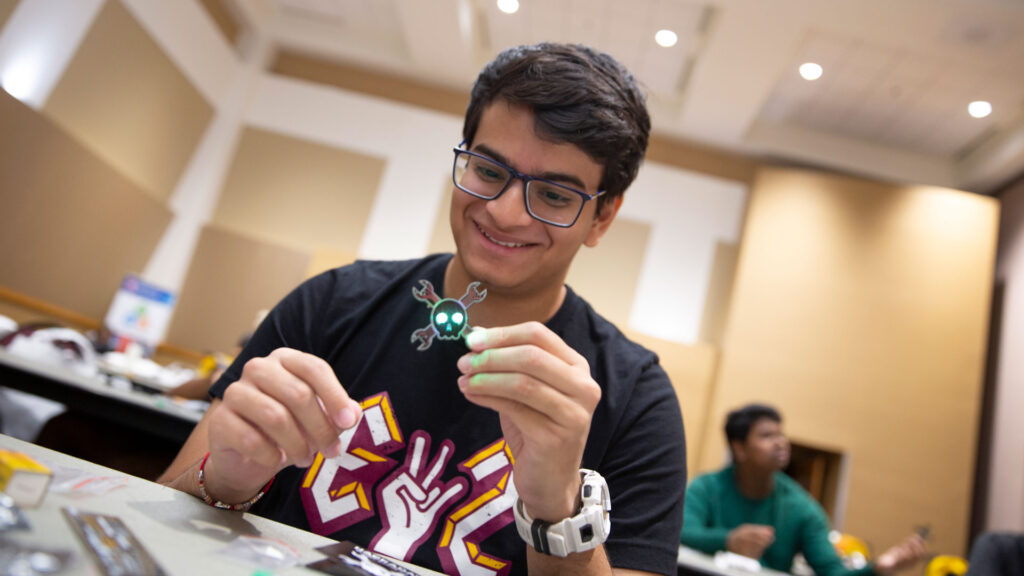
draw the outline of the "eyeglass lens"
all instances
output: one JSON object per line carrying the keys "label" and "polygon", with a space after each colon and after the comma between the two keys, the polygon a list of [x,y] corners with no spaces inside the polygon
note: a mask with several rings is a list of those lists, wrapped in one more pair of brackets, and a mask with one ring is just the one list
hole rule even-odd
{"label": "eyeglass lens", "polygon": [[[526,202],[528,210],[535,218],[561,225],[570,225],[574,223],[585,199],[572,189],[541,180],[529,180],[526,185]],[[457,155],[454,174],[456,185],[473,195],[487,199],[496,198],[509,184],[513,176],[504,166],[484,158],[463,153]]]}

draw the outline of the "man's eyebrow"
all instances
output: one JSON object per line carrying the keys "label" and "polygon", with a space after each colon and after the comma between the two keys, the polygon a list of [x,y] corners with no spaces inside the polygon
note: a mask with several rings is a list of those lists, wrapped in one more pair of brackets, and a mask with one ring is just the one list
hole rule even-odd
{"label": "man's eyebrow", "polygon": [[[572,174],[557,172],[545,172],[540,174],[531,174],[530,176],[563,183],[570,184],[582,191],[586,191],[586,186],[582,179]],[[479,144],[473,147],[473,151],[482,154],[510,167],[514,167],[508,159],[498,152],[484,144]]]}

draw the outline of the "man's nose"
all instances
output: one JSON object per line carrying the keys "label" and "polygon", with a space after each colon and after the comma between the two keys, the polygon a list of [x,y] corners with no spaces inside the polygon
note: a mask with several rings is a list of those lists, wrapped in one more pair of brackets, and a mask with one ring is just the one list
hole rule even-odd
{"label": "man's nose", "polygon": [[497,224],[505,227],[524,226],[529,224],[532,218],[527,211],[524,199],[525,185],[521,179],[515,178],[508,185],[505,191],[498,197],[487,202],[487,209]]}

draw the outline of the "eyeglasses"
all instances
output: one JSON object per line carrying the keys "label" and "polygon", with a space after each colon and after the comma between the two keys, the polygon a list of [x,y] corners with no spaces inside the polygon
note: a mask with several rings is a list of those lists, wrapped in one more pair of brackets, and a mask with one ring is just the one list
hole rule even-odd
{"label": "eyeglasses", "polygon": [[497,161],[477,153],[454,147],[453,182],[457,188],[475,197],[487,200],[494,200],[507,190],[515,178],[524,182],[524,200],[527,211],[533,218],[554,226],[566,228],[573,226],[581,213],[585,203],[602,195],[606,191],[601,191],[593,195],[546,179],[525,175]]}

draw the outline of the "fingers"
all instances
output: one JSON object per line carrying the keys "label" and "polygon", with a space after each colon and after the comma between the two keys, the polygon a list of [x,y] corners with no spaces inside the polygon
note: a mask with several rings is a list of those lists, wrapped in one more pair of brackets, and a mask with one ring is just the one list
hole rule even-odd
{"label": "fingers", "polygon": [[270,469],[275,469],[283,464],[285,456],[273,441],[266,437],[259,429],[229,410],[221,410],[216,420],[211,420],[210,427],[210,436],[235,439],[233,450],[255,464]]}
{"label": "fingers", "polygon": [[458,367],[464,374],[489,373],[519,373],[528,375],[537,380],[555,388],[562,393],[581,401],[589,400],[587,386],[591,382],[589,370],[570,364],[538,344],[534,343],[497,348],[485,349],[479,352],[472,352],[459,359]]}
{"label": "fingers", "polygon": [[[224,406],[231,415],[240,419],[256,430],[267,446],[258,448],[262,454],[270,449],[285,453],[285,461],[305,466],[310,464],[317,450],[330,457],[336,456],[340,450],[339,431],[357,424],[360,413],[358,403],[350,398],[326,362],[312,355],[289,349],[277,349],[267,358],[254,358],[245,364],[241,378],[225,390]],[[254,447],[238,439],[220,436],[216,441],[221,444],[246,444],[232,447],[245,454]],[[257,442],[250,436],[250,443]]]}
{"label": "fingers", "polygon": [[915,561],[925,556],[927,552],[927,546],[925,541],[919,534],[914,534],[905,540],[902,546],[906,560],[909,561]]}
{"label": "fingers", "polygon": [[357,423],[361,412],[358,402],[351,399],[334,374],[333,370],[327,362],[313,355],[290,349],[283,348],[274,351],[271,356],[279,359],[282,366],[311,387],[322,403],[324,409],[339,430],[348,429]]}
{"label": "fingers", "polygon": [[553,386],[522,373],[483,373],[461,376],[458,381],[459,386],[470,402],[506,413],[523,421],[520,427],[527,431],[540,431],[545,419],[562,427],[573,429],[588,425],[593,409],[600,397],[600,389],[595,386],[596,390],[585,403],[576,401]]}
{"label": "fingers", "polygon": [[[467,339],[472,352],[459,359],[458,366],[461,372],[472,378],[460,380],[460,385],[466,393],[491,395],[519,401],[545,412],[548,416],[560,418],[564,410],[571,409],[565,401],[577,404],[589,413],[593,412],[601,397],[600,387],[593,380],[586,360],[546,327],[536,321],[514,326],[474,330]],[[551,393],[556,392],[564,397]]]}
{"label": "fingers", "polygon": [[488,329],[476,328],[466,336],[466,342],[472,352],[477,352],[494,348],[504,348],[528,344],[540,347],[570,365],[586,364],[586,360],[559,337],[544,325],[538,322],[529,322],[512,326],[492,328]]}
{"label": "fingers", "polygon": [[[247,457],[253,458],[252,453],[265,454],[275,447],[284,452],[286,461],[305,465],[313,458],[313,448],[300,427],[286,407],[254,386],[236,386],[232,385],[225,390],[225,402],[245,407],[242,411],[235,410],[226,411],[225,417],[244,421],[248,425],[259,432],[259,437],[247,433],[235,448]],[[261,464],[271,465],[266,456],[258,458]],[[242,433],[241,428],[234,429]]]}

